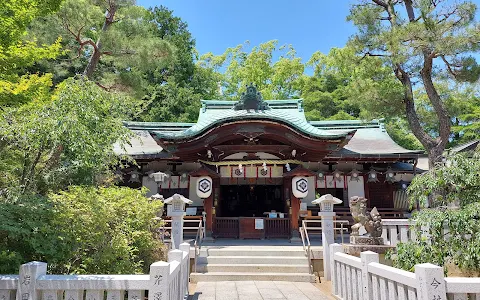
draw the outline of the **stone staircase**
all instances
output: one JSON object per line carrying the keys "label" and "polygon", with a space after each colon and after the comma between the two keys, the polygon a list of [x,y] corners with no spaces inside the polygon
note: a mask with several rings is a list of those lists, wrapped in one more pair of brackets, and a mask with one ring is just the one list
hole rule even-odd
{"label": "stone staircase", "polygon": [[260,246],[252,247],[242,247],[229,246],[223,247],[202,249],[201,254],[197,261],[197,268],[196,273],[191,273],[191,282],[210,281],[285,281],[308,282],[315,282],[315,276],[309,273],[309,268],[308,261],[301,247],[273,247],[264,247]]}

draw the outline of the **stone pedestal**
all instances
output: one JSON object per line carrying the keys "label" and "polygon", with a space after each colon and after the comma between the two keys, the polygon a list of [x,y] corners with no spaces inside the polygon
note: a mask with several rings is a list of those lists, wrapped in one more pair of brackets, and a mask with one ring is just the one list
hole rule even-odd
{"label": "stone pedestal", "polygon": [[395,246],[385,245],[378,245],[358,244],[343,244],[344,253],[355,256],[360,257],[360,253],[366,251],[370,251],[383,255],[389,250],[395,249]]}
{"label": "stone pedestal", "polygon": [[382,237],[378,237],[360,236],[350,236],[350,244],[359,245],[384,245],[384,241]]}

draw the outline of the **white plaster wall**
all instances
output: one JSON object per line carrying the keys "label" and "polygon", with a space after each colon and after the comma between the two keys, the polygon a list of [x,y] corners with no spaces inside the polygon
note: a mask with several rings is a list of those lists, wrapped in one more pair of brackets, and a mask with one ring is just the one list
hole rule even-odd
{"label": "white plaster wall", "polygon": [[142,179],[142,185],[148,189],[146,196],[149,197],[157,193],[158,193],[158,186],[154,179],[149,177],[150,176],[143,176]]}
{"label": "white plaster wall", "polygon": [[304,198],[300,201],[303,203],[307,203],[307,206],[316,206],[310,203],[316,199],[315,190],[315,183],[316,177],[308,177],[308,193],[307,197]]}
{"label": "white plaster wall", "polygon": [[190,177],[189,195],[189,199],[194,202],[190,205],[193,206],[202,206],[203,204],[203,200],[197,196],[196,191],[197,177]]}
{"label": "white plaster wall", "polygon": [[395,176],[395,180],[397,181],[401,181],[402,180],[406,182],[411,182],[413,180],[414,176],[413,174],[398,174],[398,172]]}
{"label": "white plaster wall", "polygon": [[357,177],[360,179],[358,181],[354,180],[350,180],[350,176],[347,176],[348,192],[348,199],[352,198],[350,197],[356,196],[365,197],[364,180],[365,179],[361,176]]}

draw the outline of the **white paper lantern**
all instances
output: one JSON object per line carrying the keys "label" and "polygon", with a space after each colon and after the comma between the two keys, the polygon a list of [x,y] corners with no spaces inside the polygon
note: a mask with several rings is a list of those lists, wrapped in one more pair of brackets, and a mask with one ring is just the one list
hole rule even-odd
{"label": "white paper lantern", "polygon": [[164,173],[159,171],[160,172],[151,173],[149,176],[150,178],[154,178],[155,182],[159,182],[163,183],[169,176],[169,174]]}
{"label": "white paper lantern", "polygon": [[305,198],[308,194],[308,181],[307,177],[301,176],[296,176],[292,178],[292,189],[293,195],[297,198]]}
{"label": "white paper lantern", "polygon": [[212,182],[212,178],[208,176],[202,176],[197,178],[196,190],[197,196],[203,199],[207,198],[211,195],[213,187]]}

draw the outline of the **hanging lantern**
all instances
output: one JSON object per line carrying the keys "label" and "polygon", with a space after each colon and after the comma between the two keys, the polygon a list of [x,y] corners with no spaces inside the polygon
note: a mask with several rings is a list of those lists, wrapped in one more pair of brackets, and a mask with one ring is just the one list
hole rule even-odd
{"label": "hanging lantern", "polygon": [[186,173],[182,173],[182,175],[180,177],[180,181],[183,183],[187,181],[188,181],[188,174]]}
{"label": "hanging lantern", "polygon": [[134,183],[139,183],[140,181],[140,173],[136,170],[135,170],[130,173],[130,177],[129,182]]}
{"label": "hanging lantern", "polygon": [[326,175],[322,172],[324,171],[318,171],[317,174],[318,179],[323,180],[325,176]]}
{"label": "hanging lantern", "polygon": [[172,175],[174,174],[170,171],[166,171],[165,173],[167,176],[165,179],[166,182],[172,181],[173,180]]}
{"label": "hanging lantern", "polygon": [[408,182],[403,181],[403,179],[398,182],[399,186],[402,190],[406,190],[408,188],[409,184]]}
{"label": "hanging lantern", "polygon": [[169,176],[168,174],[164,173],[159,171],[159,172],[152,173],[148,176],[151,178],[153,178],[155,182],[159,182],[163,183]]}
{"label": "hanging lantern", "polygon": [[360,178],[360,174],[358,170],[354,169],[349,173],[350,177],[350,181],[356,181],[358,182]]}
{"label": "hanging lantern", "polygon": [[372,167],[368,173],[368,180],[366,181],[371,182],[379,182],[378,178],[378,174]]}
{"label": "hanging lantern", "polygon": [[395,182],[395,173],[393,171],[389,166],[386,172],[386,177],[385,181],[392,183]]}
{"label": "hanging lantern", "polygon": [[333,172],[333,176],[334,180],[338,181],[338,182],[342,181],[342,178],[343,172],[339,171],[340,170],[336,170]]}
{"label": "hanging lantern", "polygon": [[308,181],[307,177],[301,176],[296,176],[292,178],[292,187],[293,195],[297,198],[305,198],[308,194]]}
{"label": "hanging lantern", "polygon": [[197,178],[196,191],[198,197],[203,199],[207,198],[211,195],[212,191],[212,178],[208,176],[202,176]]}

